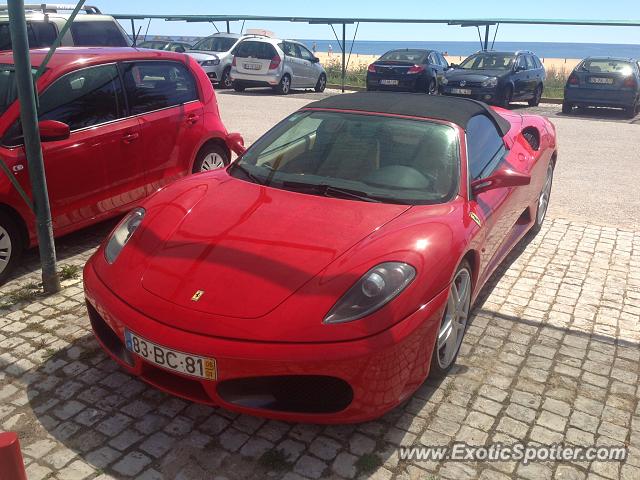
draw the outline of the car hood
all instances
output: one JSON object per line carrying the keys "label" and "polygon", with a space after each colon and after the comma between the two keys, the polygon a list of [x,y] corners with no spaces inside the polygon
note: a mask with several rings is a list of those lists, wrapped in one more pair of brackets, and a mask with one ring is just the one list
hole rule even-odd
{"label": "car hood", "polygon": [[[229,177],[210,188],[193,205],[184,209],[184,215],[156,247],[142,274],[142,285],[145,290],[179,306],[211,315],[240,318],[258,318],[271,311],[355,244],[409,208],[401,205],[373,203],[321,197],[266,187]],[[199,291],[203,292],[196,302],[194,295]]]}
{"label": "car hood", "polygon": [[454,81],[465,80],[469,82],[481,82],[491,77],[501,77],[506,75],[509,73],[504,70],[477,70],[457,69],[447,71],[445,75],[448,81]]}
{"label": "car hood", "polygon": [[216,59],[221,57],[219,55],[212,52],[189,50],[186,53],[197,61],[199,62]]}

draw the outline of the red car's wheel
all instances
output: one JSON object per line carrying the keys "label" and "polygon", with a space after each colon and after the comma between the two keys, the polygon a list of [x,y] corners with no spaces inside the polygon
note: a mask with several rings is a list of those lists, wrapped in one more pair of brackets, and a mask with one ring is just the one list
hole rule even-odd
{"label": "red car's wheel", "polygon": [[203,172],[222,168],[229,164],[230,159],[228,154],[221,146],[214,144],[210,144],[202,148],[198,154],[193,169],[193,173]]}
{"label": "red car's wheel", "polygon": [[470,310],[472,279],[470,266],[465,259],[458,268],[451,284],[446,307],[437,336],[431,362],[430,375],[436,378],[444,377],[455,363],[465,332]]}
{"label": "red car's wheel", "polygon": [[18,227],[12,218],[1,212],[0,213],[0,284],[5,281],[11,271],[18,264],[23,248],[23,243],[21,239]]}
{"label": "red car's wheel", "polygon": [[536,213],[535,222],[531,230],[533,234],[537,234],[541,230],[548,208],[552,186],[553,180],[554,166],[551,162],[548,167],[544,185],[538,198]]}

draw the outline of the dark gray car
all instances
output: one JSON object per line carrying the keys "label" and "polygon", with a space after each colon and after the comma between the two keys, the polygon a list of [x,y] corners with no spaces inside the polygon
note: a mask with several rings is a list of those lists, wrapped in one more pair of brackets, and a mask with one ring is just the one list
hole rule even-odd
{"label": "dark gray car", "polygon": [[574,106],[586,107],[591,106],[622,108],[629,117],[634,117],[640,108],[640,66],[637,59],[605,57],[589,57],[578,64],[569,77],[564,90],[563,113],[570,113]]}
{"label": "dark gray car", "polygon": [[537,56],[529,51],[505,52],[481,51],[468,57],[459,65],[452,65],[451,69],[446,72],[441,82],[440,93],[447,95],[463,96],[506,107],[513,101],[527,101],[530,106],[538,106],[542,95],[544,81],[546,77],[545,69]]}

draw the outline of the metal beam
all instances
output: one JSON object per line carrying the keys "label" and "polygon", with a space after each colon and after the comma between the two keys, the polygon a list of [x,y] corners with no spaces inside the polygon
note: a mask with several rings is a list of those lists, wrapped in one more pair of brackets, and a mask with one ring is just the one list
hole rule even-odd
{"label": "metal beam", "polygon": [[61,287],[56,268],[56,256],[46,178],[41,147],[36,105],[35,88],[30,59],[24,1],[20,0],[8,0],[9,21],[17,88],[20,105],[20,115],[24,139],[24,145],[32,187],[35,209],[38,243],[42,268],[43,289],[47,293],[54,293],[59,291]]}
{"label": "metal beam", "polygon": [[437,19],[397,18],[384,18],[304,17],[237,15],[168,15],[152,14],[148,15],[142,14],[112,14],[117,19],[146,19],[150,18],[174,21],[208,22],[215,21],[275,21],[298,22],[317,24],[338,24],[371,23],[439,24],[476,26],[493,25],[499,23],[525,25],[564,25],[587,26],[640,26],[640,19],[618,20],[559,19],[496,18],[481,18],[453,19],[441,18]]}
{"label": "metal beam", "polygon": [[488,50],[489,36],[489,31],[490,27],[487,23],[487,25],[485,25],[485,34],[484,41],[483,50],[486,51]]}
{"label": "metal beam", "polygon": [[342,53],[342,82],[341,80],[342,93],[346,92],[345,91],[346,75],[346,56],[345,58],[346,52],[346,24],[342,23],[342,48],[341,46]]}

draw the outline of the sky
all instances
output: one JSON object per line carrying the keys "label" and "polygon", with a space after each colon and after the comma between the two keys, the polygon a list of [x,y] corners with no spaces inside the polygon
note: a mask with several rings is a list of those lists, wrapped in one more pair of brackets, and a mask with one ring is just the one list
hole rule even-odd
{"label": "sky", "polygon": [[[423,0],[386,1],[376,0],[359,1],[329,0],[298,2],[271,2],[263,0],[244,0],[238,3],[232,2],[193,0],[90,0],[86,3],[96,5],[105,13],[118,13],[244,15],[299,16],[313,17],[426,18],[553,18],[616,20],[640,20],[640,0],[538,0],[530,1],[465,0],[445,1]],[[590,27],[501,25],[496,41],[615,43],[640,44],[640,27]],[[398,24],[361,24],[356,38],[366,40],[476,41],[477,37],[476,29],[442,25]],[[310,25],[305,23],[271,22],[247,22],[245,28],[265,28],[284,38],[317,39],[330,39],[334,36],[328,25]],[[163,20],[152,20],[148,33],[152,35],[183,35],[204,36],[215,32],[214,26],[204,23],[168,22]],[[147,29],[147,21],[136,21],[136,28],[142,26],[142,34]],[[354,35],[354,26],[347,26],[347,37]],[[232,22],[232,31],[240,31],[241,24]],[[125,27],[129,32],[130,24],[126,21]],[[225,25],[219,24],[218,28],[223,29]]]}

